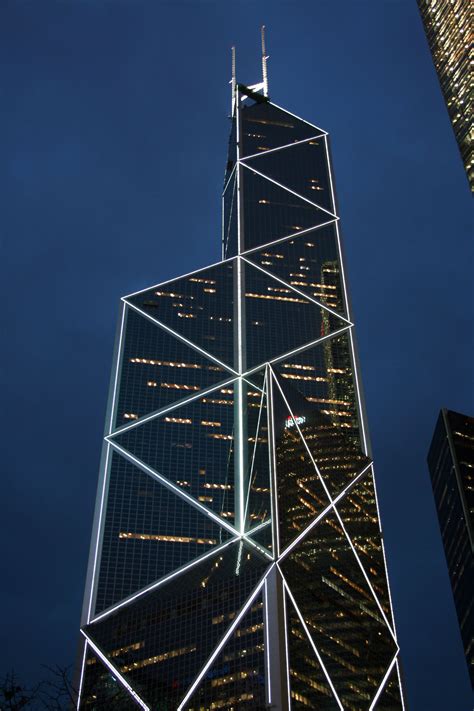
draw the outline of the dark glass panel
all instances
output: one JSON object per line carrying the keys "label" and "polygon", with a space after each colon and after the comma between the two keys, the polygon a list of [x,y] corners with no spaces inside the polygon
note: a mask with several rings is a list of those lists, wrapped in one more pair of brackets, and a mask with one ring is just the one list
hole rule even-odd
{"label": "dark glass panel", "polygon": [[276,473],[278,493],[279,533],[282,550],[329,505],[330,501],[305,445],[297,428],[310,428],[317,419],[317,411],[295,390],[285,385],[285,395],[288,405],[282,396],[276,380],[273,381],[273,413],[275,440]]}
{"label": "dark glass panel", "polygon": [[237,255],[238,251],[238,221],[237,217],[238,209],[237,184],[237,168],[225,189],[223,200],[223,230],[224,258],[229,258]]}
{"label": "dark glass panel", "polygon": [[298,607],[344,707],[362,711],[368,708],[396,650],[395,644],[363,575],[358,563],[336,516],[329,513],[281,563],[282,569]]}
{"label": "dark glass panel", "polygon": [[268,434],[268,416],[266,392],[261,392],[243,381],[243,395],[247,410],[246,434],[248,443],[247,452],[247,492],[245,504],[245,518],[247,530],[269,519],[271,514],[270,470],[269,465]]}
{"label": "dark glass panel", "polygon": [[127,308],[123,347],[122,365],[120,373],[118,402],[116,417],[116,427],[129,423],[156,410],[229,378],[230,373],[220,366],[214,363],[131,308]]}
{"label": "dark glass panel", "polygon": [[208,516],[188,504],[157,481],[114,452],[112,455],[98,584],[96,614],[161,578],[230,538],[228,531],[212,521]]}
{"label": "dark glass panel", "polygon": [[112,709],[119,711],[135,711],[138,707],[132,697],[96,655],[90,649],[87,654],[84,675],[80,708],[89,711],[109,711]]}
{"label": "dark glass panel", "polygon": [[339,707],[336,701],[319,662],[305,631],[288,595],[286,595],[288,649],[290,676],[290,685],[292,704],[292,710],[315,709],[319,711],[338,711]]}
{"label": "dark glass panel", "polygon": [[201,711],[205,709],[249,709],[249,711],[262,711],[266,710],[265,689],[264,630],[263,613],[263,601],[261,596],[257,596],[250,608],[214,663],[207,673],[201,685],[185,706],[186,711]]}
{"label": "dark glass panel", "polygon": [[345,322],[334,316],[325,309],[308,300],[248,263],[242,262],[244,283],[246,324],[247,368],[251,368],[268,361],[345,326]]}
{"label": "dark glass panel", "polygon": [[393,624],[391,611],[389,594],[382,547],[381,533],[379,529],[377,509],[372,471],[370,469],[358,484],[338,503],[337,508],[342,519],[347,532],[356,550],[379,601],[389,621]]}
{"label": "dark glass panel", "polygon": [[241,542],[236,542],[221,552],[198,564],[173,580],[94,624],[88,626],[87,633],[114,663],[130,684],[152,709],[175,709],[195,680],[198,674],[229,628],[233,620],[250,596],[268,568],[269,563],[252,548]]}
{"label": "dark glass panel", "polygon": [[127,298],[128,301],[203,349],[226,364],[232,367],[234,354],[233,341],[233,262],[225,262],[153,288]]}
{"label": "dark glass panel", "polygon": [[114,441],[164,477],[180,487],[188,494],[233,524],[235,515],[234,496],[234,385],[229,385],[212,391],[203,397],[169,411],[163,415],[147,421],[116,435]]}
{"label": "dark glass panel", "polygon": [[402,711],[403,707],[396,665],[395,665],[383,690],[376,703],[375,709],[378,711]]}
{"label": "dark glass panel", "polygon": [[241,172],[241,191],[243,195],[244,219],[243,231],[244,239],[244,250],[248,250],[323,224],[333,219],[331,215],[265,178],[259,175],[249,168],[244,168]]}
{"label": "dark glass panel", "polygon": [[260,266],[268,272],[280,278],[293,287],[342,314],[346,317],[340,270],[335,223],[302,235],[245,255],[247,259]]}
{"label": "dark glass panel", "polygon": [[310,138],[318,134],[321,130],[293,116],[285,111],[274,106],[268,102],[263,102],[251,105],[243,106],[241,112],[242,124],[241,147],[241,158],[251,155],[265,152],[267,150],[293,143],[293,142]]}
{"label": "dark glass panel", "polygon": [[322,136],[293,146],[261,155],[255,158],[250,159],[247,164],[286,187],[329,211],[334,213],[334,208],[332,200],[330,178],[326,153],[325,138]]}
{"label": "dark glass panel", "polygon": [[229,137],[228,153],[224,179],[224,188],[225,188],[237,160],[237,154],[236,131],[236,121],[235,117],[231,119],[231,131]]}

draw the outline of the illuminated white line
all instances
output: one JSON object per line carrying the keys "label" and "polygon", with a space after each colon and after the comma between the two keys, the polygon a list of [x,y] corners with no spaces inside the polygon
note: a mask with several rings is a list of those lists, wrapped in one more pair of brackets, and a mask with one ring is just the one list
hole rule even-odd
{"label": "illuminated white line", "polygon": [[[277,480],[274,424],[273,389],[272,376],[267,377],[267,418],[269,429],[268,433],[269,437],[269,445],[268,449],[269,455],[269,465],[271,498],[271,520],[273,521],[272,530],[272,543],[273,553],[276,558],[280,555],[280,551],[278,501],[278,487]],[[270,366],[266,366],[267,374]]]}
{"label": "illuminated white line", "polygon": [[120,333],[117,354],[116,368],[111,408],[109,425],[108,429],[109,433],[113,430],[113,424],[115,416],[115,407],[117,390],[119,374],[122,360],[123,343],[122,345],[124,327],[126,307],[123,303],[121,320]]}
{"label": "illuminated white line", "polygon": [[333,309],[321,302],[284,281],[283,279],[268,271],[256,263],[249,260],[242,256],[242,259],[248,264],[262,272],[272,279],[275,280],[284,285],[289,289],[302,297],[327,311],[350,326],[355,325]]}
{"label": "illuminated white line", "polygon": [[265,638],[264,645],[266,654],[267,670],[267,685],[268,699],[268,703],[270,706],[272,702],[271,689],[271,674],[269,634],[268,600],[268,587],[267,578],[265,578],[264,583],[264,609],[265,613],[264,632]]}
{"label": "illuminated white line", "polygon": [[286,406],[288,411],[289,412],[297,430],[300,438],[302,441],[306,449],[312,463],[315,469],[317,475],[322,485],[328,499],[331,504],[333,501],[332,497],[321,474],[318,466],[306,441],[303,435],[295,417],[292,411],[280,385],[272,370],[272,374],[274,381],[278,388]]}
{"label": "illuminated white line", "polygon": [[99,513],[96,542],[95,543],[93,569],[91,582],[89,603],[87,615],[87,622],[89,622],[91,618],[92,603],[95,595],[95,583],[99,549],[99,544],[101,536],[102,526],[102,521],[104,509],[105,493],[109,475],[109,463],[110,445],[106,444],[106,456],[104,466],[104,473],[101,493]]}
{"label": "illuminated white line", "polygon": [[331,195],[333,210],[333,212],[336,212],[336,208],[335,195],[332,177],[332,168],[329,154],[329,150],[327,136],[325,134],[324,139],[325,147],[327,163],[328,170],[330,182]]}
{"label": "illuminated white line", "polygon": [[249,166],[242,162],[239,164],[242,165],[249,170],[254,173],[274,184],[300,199],[306,202],[312,206],[324,212],[329,215],[334,219],[337,219],[337,216],[332,213],[318,204],[299,194],[282,184],[269,177],[269,176],[262,173],[253,167]]}
{"label": "illuminated white line", "polygon": [[149,320],[156,324],[176,338],[200,353],[213,362],[214,362],[222,367],[227,371],[233,373],[236,377],[238,374],[231,366],[227,365],[197,345],[155,318],[130,302],[126,301],[129,307],[133,309]]}
{"label": "illuminated white line", "polygon": [[[289,656],[288,631],[287,611],[286,604],[287,602],[286,597],[283,593],[283,615],[284,633],[285,645],[286,661],[287,683],[288,705],[288,709],[291,709],[291,683],[290,679]],[[277,569],[280,575],[284,584],[284,579],[282,575],[281,570],[277,562]]]}
{"label": "illuminated white line", "polygon": [[339,227],[337,222],[335,226],[337,245],[338,249],[340,272],[341,276],[341,280],[343,288],[345,307],[349,319],[352,320],[351,308],[348,295],[346,279],[344,261],[344,257],[342,248],[341,237],[339,231]]}
{"label": "illuminated white line", "polygon": [[327,135],[327,132],[315,125],[302,118],[282,107],[278,105],[273,102],[268,102],[270,105],[281,110],[287,114],[297,119],[303,123],[314,128],[319,132],[324,135]]}
{"label": "illuminated white line", "polygon": [[312,648],[329,685],[333,693],[335,699],[341,711],[343,711],[343,706],[336,691],[328,672],[316,646],[302,614],[290,589],[278,563],[277,566],[283,581],[287,593],[292,603],[305,632],[308,640]]}
{"label": "illuminated white line", "polygon": [[[230,233],[232,222],[232,214],[236,189],[237,181],[234,181],[234,183],[229,214],[227,233],[225,236],[225,243],[227,249],[229,242],[229,240]],[[237,208],[238,210],[238,206],[237,204]],[[224,209],[223,212],[224,214]],[[224,254],[223,257],[224,259]]]}
{"label": "illuminated white line", "polygon": [[255,527],[246,531],[244,535],[247,536],[252,536],[271,523],[271,518],[270,518],[261,523]]}
{"label": "illuminated white line", "polygon": [[364,411],[362,406],[362,402],[360,390],[358,374],[358,370],[352,333],[350,330],[349,336],[351,351],[351,357],[353,366],[354,378],[355,386],[356,384],[357,401],[359,416],[361,431],[363,443],[363,448],[364,454],[368,455],[368,448],[364,424]]}
{"label": "illuminated white line", "polygon": [[222,196],[221,201],[221,260],[224,260],[225,256],[225,246],[224,231],[225,231],[224,214],[225,210],[224,209],[224,196]]}
{"label": "illuminated white line", "polygon": [[251,538],[249,538],[247,534],[243,534],[241,539],[252,546],[262,554],[271,561],[274,561],[273,557],[269,551],[261,544]]}
{"label": "illuminated white line", "polygon": [[226,263],[229,263],[235,259],[235,257],[231,257],[212,264],[205,267],[201,267],[188,273],[167,280],[132,293],[126,295],[121,297],[123,301],[133,297],[147,292],[160,287],[167,285],[167,284],[181,280],[199,273],[207,271],[215,267],[221,266]]}
{"label": "illuminated white line", "polygon": [[280,561],[288,555],[294,547],[298,545],[322,519],[326,517],[342,498],[358,483],[369,469],[371,465],[369,464],[355,477],[345,489],[341,491],[335,499],[295,538],[279,556]]}
{"label": "illuminated white line", "polygon": [[345,527],[341,516],[337,508],[335,506],[334,510],[337,518],[347,540],[348,541],[366,582],[387,627],[394,641],[398,650],[398,644],[395,635],[379,600],[376,594],[369,578],[349,535]]}
{"label": "illuminated white line", "polygon": [[269,154],[278,151],[296,146],[316,139],[317,138],[324,138],[326,134],[319,134],[309,138],[300,140],[290,143],[271,149],[246,156],[240,159],[242,161],[246,161],[255,158],[261,157]]}
{"label": "illuminated white line", "polygon": [[216,514],[211,510],[202,505],[199,501],[194,498],[182,489],[174,484],[167,478],[160,474],[120,445],[110,439],[109,441],[112,447],[129,460],[141,469],[163,484],[167,488],[174,493],[184,499],[189,503],[221,526],[225,528],[235,536],[240,536],[240,533],[224,519]]}
{"label": "illuminated white line", "polygon": [[242,256],[246,256],[260,250],[277,245],[283,242],[295,239],[300,236],[302,236],[336,223],[340,219],[339,216],[327,221],[327,222],[312,226],[277,239],[247,250],[242,253]]}
{"label": "illuminated white line", "polygon": [[224,195],[234,174],[237,164],[237,162],[236,162],[233,167],[230,175],[223,189],[222,194],[223,195]]}
{"label": "illuminated white line", "polygon": [[132,595],[128,597],[92,618],[89,624],[94,624],[116,612],[118,610],[129,605],[137,599],[164,585],[173,579],[181,575],[197,565],[205,561],[206,559],[216,555],[229,546],[241,540],[239,537],[234,537],[201,555],[167,575],[141,589]]}
{"label": "illuminated white line", "polygon": [[80,679],[78,692],[77,699],[77,709],[81,708],[80,707],[82,692],[84,678],[85,670],[85,662],[87,654],[87,650],[88,644],[87,640],[84,640],[84,649],[81,666]]}
{"label": "illuminated white line", "polygon": [[262,388],[253,382],[249,380],[248,381],[245,377],[241,378],[249,385],[256,390],[262,393],[263,392]]}
{"label": "illuminated white line", "polygon": [[311,348],[329,339],[334,338],[351,329],[353,327],[349,325],[345,327],[317,339],[304,344],[301,346],[285,353],[270,360],[265,363],[260,363],[256,366],[245,373],[243,377],[247,377],[260,370],[267,364],[275,364],[280,362],[301,352]]}
{"label": "illuminated white line", "polygon": [[84,630],[80,631],[86,639],[96,655],[98,656],[114,677],[116,677],[121,684],[141,707],[147,711],[150,711],[150,707],[146,704],[134,690],[114,665],[109,660],[106,656],[90,638]]}
{"label": "illuminated white line", "polygon": [[265,386],[266,379],[266,375],[265,373],[264,383],[263,385],[264,389],[261,396],[257,425],[255,436],[255,441],[253,451],[251,464],[249,472],[248,484],[247,491],[247,498],[245,506],[244,519],[244,525],[247,518],[248,507],[249,503],[250,493],[252,481],[252,477],[255,459],[256,451],[258,444],[258,433],[259,435],[261,417]]}
{"label": "illuminated white line", "polygon": [[397,674],[400,692],[400,696],[402,704],[402,711],[405,711],[404,695],[402,683],[401,679],[400,668],[399,659],[397,656],[396,664]]}
{"label": "illuminated white line", "polygon": [[215,392],[219,391],[224,387],[232,384],[236,382],[237,378],[229,378],[206,388],[176,401],[171,404],[158,409],[147,415],[139,418],[139,419],[128,424],[122,425],[107,436],[109,438],[113,438],[131,429],[135,428],[163,415],[173,410],[178,409]]}
{"label": "illuminated white line", "polygon": [[374,697],[368,711],[372,711],[374,709],[377,702],[382,692],[396,662],[398,653],[398,651],[393,658],[390,664]]}
{"label": "illuminated white line", "polygon": [[274,563],[265,574],[247,601],[234,620],[222,639],[201,670],[195,680],[178,706],[176,711],[182,711],[184,707],[211,666],[235,630],[259,593],[269,572],[273,567]]}

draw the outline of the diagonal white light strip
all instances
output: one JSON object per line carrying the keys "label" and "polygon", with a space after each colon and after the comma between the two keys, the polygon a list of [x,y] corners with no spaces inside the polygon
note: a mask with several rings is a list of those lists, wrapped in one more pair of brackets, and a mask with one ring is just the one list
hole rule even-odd
{"label": "diagonal white light strip", "polygon": [[304,344],[301,346],[276,357],[270,360],[265,363],[261,363],[249,370],[244,375],[244,377],[248,377],[254,373],[260,370],[267,364],[276,364],[315,346],[320,344],[329,339],[334,338],[351,329],[353,327],[349,325],[344,327],[324,336]]}
{"label": "diagonal white light strip", "polygon": [[99,517],[98,518],[97,535],[94,550],[94,558],[90,591],[90,595],[87,616],[87,623],[90,621],[91,617],[93,599],[94,599],[99,548],[99,544],[101,537],[102,525],[102,521],[104,510],[105,494],[109,476],[110,445],[107,442],[106,447],[106,456],[104,466],[104,473],[102,487],[100,497]]}
{"label": "diagonal white light strip", "polygon": [[97,615],[90,620],[90,624],[94,624],[116,612],[120,609],[128,606],[137,599],[166,584],[173,579],[183,574],[197,565],[216,555],[226,548],[230,545],[241,540],[239,537],[234,537],[199,556],[156,581],[145,587]]}
{"label": "diagonal white light strip", "polygon": [[239,375],[231,366],[227,365],[200,347],[169,327],[141,309],[123,298],[127,305],[134,310],[169,333],[180,341],[181,341],[200,353],[208,359],[224,368],[225,370],[234,374],[235,375]]}
{"label": "diagonal white light strip", "polygon": [[176,281],[181,280],[199,273],[207,271],[215,267],[222,266],[223,264],[232,262],[237,257],[232,257],[192,271],[183,275],[178,276],[140,290],[126,295],[122,297],[122,300],[126,300],[133,297],[147,292],[166,285]]}
{"label": "diagonal white light strip", "polygon": [[401,678],[400,669],[400,664],[399,659],[397,656],[396,663],[397,675],[400,693],[400,696],[402,704],[402,711],[405,711],[405,707],[404,696]]}
{"label": "diagonal white light strip", "polygon": [[341,711],[343,711],[343,706],[341,702],[326,668],[304,619],[302,614],[290,589],[278,563],[277,566],[283,581],[287,593],[292,603],[305,632],[308,640],[312,648],[329,685],[334,695],[334,697]]}
{"label": "diagonal white light strip", "polygon": [[246,523],[251,488],[252,482],[252,475],[254,466],[256,451],[258,443],[258,434],[259,434],[261,418],[263,401],[265,393],[266,377],[266,373],[265,373],[262,393],[260,401],[259,413],[258,418],[256,431],[255,436],[255,441],[253,451],[251,464],[249,473],[247,495],[244,514],[244,525]]}
{"label": "diagonal white light strip", "polygon": [[284,281],[283,279],[268,271],[259,265],[242,256],[242,260],[251,266],[259,270],[272,279],[286,286],[290,290],[298,294],[306,300],[311,302],[327,311],[350,326],[354,325],[349,320],[323,303],[317,300],[313,297],[303,292],[299,289]]}
{"label": "diagonal white light strip", "polygon": [[126,305],[123,304],[121,319],[119,342],[117,352],[116,369],[115,373],[114,384],[108,431],[110,433],[113,429],[113,425],[115,418],[115,408],[117,391],[118,381],[122,359],[124,326],[126,310]]}
{"label": "diagonal white light strip", "polygon": [[174,484],[168,479],[156,471],[113,440],[109,440],[110,445],[118,452],[141,469],[164,485],[168,489],[191,504],[195,508],[229,531],[234,536],[240,536],[240,533],[230,524],[211,510],[207,508],[178,486]]}
{"label": "diagonal white light strip", "polygon": [[291,148],[298,145],[302,144],[307,143],[318,138],[325,138],[325,134],[320,132],[319,134],[309,138],[296,141],[292,143],[285,144],[285,145],[246,156],[240,159],[241,161],[245,161],[256,158],[285,149]]}
{"label": "diagonal white light strip", "polygon": [[332,177],[332,169],[330,160],[328,143],[327,134],[324,137],[327,164],[330,182],[331,196],[332,201],[333,211],[336,212],[336,205],[334,187]]}
{"label": "diagonal white light strip", "polygon": [[364,411],[362,405],[361,391],[360,390],[356,357],[352,332],[350,332],[349,336],[351,352],[351,357],[356,388],[357,400],[359,419],[363,443],[363,451],[368,457],[368,447],[364,423]]}
{"label": "diagonal white light strip", "polygon": [[[267,400],[268,416],[267,414],[269,429],[269,445],[268,449],[269,457],[270,486],[271,498],[272,540],[273,555],[277,558],[280,554],[279,524],[278,501],[278,488],[276,470],[276,451],[273,412],[274,414],[273,401],[273,378],[271,376],[267,378]],[[268,373],[270,366],[267,365],[266,372]]]}
{"label": "diagonal white light strip", "polygon": [[112,439],[121,434],[129,430],[140,426],[151,420],[161,417],[172,410],[179,409],[214,392],[220,391],[224,387],[231,385],[237,381],[237,378],[231,378],[212,385],[198,392],[182,398],[147,415],[140,418],[132,423],[123,425],[111,432],[105,438]]}
{"label": "diagonal white light strip", "polygon": [[320,210],[331,216],[333,219],[337,219],[337,216],[332,213],[318,204],[299,194],[282,184],[257,170],[253,166],[251,167],[242,162],[239,163],[252,172],[256,174],[281,188],[300,199],[311,205],[311,206]]}
{"label": "diagonal white light strip", "polygon": [[[229,239],[232,222],[232,214],[233,212],[235,195],[236,191],[237,181],[234,181],[231,201],[228,218],[228,224],[227,233],[225,236],[225,243],[226,249],[229,242]],[[238,210],[238,203],[236,208]]]}
{"label": "diagonal white light strip", "polygon": [[121,684],[141,707],[146,711],[151,711],[149,706],[143,701],[113,664],[109,660],[105,655],[90,638],[82,628],[81,632],[96,655],[98,656],[114,677],[116,677]]}
{"label": "diagonal white light strip", "polygon": [[[262,388],[253,382],[244,377],[242,379],[249,385],[256,390],[257,390],[262,393],[263,392]],[[261,369],[263,369],[262,367]]]}
{"label": "diagonal white light strip", "polygon": [[234,620],[222,639],[201,670],[177,708],[177,711],[182,711],[199,684],[233,633],[263,587],[266,577],[275,564],[272,564],[258,584]]}
{"label": "diagonal white light strip", "polygon": [[84,649],[82,659],[79,685],[77,697],[77,703],[76,708],[78,709],[80,708],[84,678],[85,672],[85,662],[86,660],[88,643],[87,640],[84,640]]}
{"label": "diagonal white light strip", "polygon": [[341,491],[335,499],[295,538],[281,554],[279,558],[280,561],[288,555],[294,547],[298,545],[309,533],[338,503],[361,479],[367,472],[371,465],[369,464],[355,477],[345,489]]}
{"label": "diagonal white light strip", "polygon": [[398,651],[397,651],[394,656],[386,672],[370,706],[368,711],[372,711],[375,707],[380,695],[384,689],[386,683],[389,677],[396,662],[397,661]]}
{"label": "diagonal white light strip", "polygon": [[257,542],[250,538],[245,534],[243,534],[241,539],[252,546],[267,558],[271,561],[274,561],[273,557],[269,551],[263,546]]}
{"label": "diagonal white light strip", "polygon": [[227,181],[226,182],[222,192],[222,196],[224,195],[227,189],[236,169],[236,167],[238,163],[236,162],[233,167],[230,175]]}
{"label": "diagonal white light strip", "polygon": [[313,226],[304,229],[290,234],[269,242],[264,243],[256,247],[244,251],[241,256],[246,256],[260,250],[277,245],[281,243],[315,231],[336,223],[339,219],[339,217],[335,217],[323,223]]}
{"label": "diagonal white light strip", "polygon": [[301,122],[315,129],[322,134],[327,135],[327,132],[315,125],[282,107],[273,102],[267,102],[272,106],[297,119]]}

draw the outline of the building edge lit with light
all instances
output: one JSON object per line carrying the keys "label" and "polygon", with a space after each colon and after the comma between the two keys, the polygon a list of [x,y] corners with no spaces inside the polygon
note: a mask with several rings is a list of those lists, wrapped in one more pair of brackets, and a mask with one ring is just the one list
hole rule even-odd
{"label": "building edge lit with light", "polygon": [[343,260],[327,132],[272,103],[268,96],[265,50],[263,46],[263,82],[248,88],[232,78],[232,127],[223,193],[222,262],[124,297],[116,343],[81,628],[82,640],[78,709],[128,708],[198,710],[211,708],[288,709],[405,709],[396,637],[368,434]]}

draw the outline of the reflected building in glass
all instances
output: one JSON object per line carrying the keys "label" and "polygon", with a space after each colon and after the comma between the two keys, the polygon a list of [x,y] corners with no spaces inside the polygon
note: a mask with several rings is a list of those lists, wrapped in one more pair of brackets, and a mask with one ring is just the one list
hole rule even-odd
{"label": "reflected building in glass", "polygon": [[83,614],[80,708],[94,711],[135,708],[198,711],[210,709],[403,709],[396,635],[391,607],[370,450],[358,378],[351,315],[345,283],[327,132],[270,102],[265,83],[249,88],[233,81],[232,124],[223,193],[222,262],[124,297],[119,324]]}
{"label": "reflected building in glass", "polygon": [[467,665],[472,687],[474,688],[474,483],[474,418],[442,408],[438,418],[428,456],[428,463],[443,544]]}

